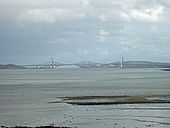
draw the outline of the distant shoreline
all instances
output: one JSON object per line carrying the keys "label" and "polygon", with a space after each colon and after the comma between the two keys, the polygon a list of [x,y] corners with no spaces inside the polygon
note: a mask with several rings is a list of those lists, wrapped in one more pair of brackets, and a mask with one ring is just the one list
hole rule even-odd
{"label": "distant shoreline", "polygon": [[89,61],[83,61],[76,63],[69,64],[67,63],[61,63],[53,61],[51,63],[50,61],[42,64],[27,64],[23,65],[7,64],[0,64],[0,69],[54,69],[58,67],[71,66],[75,66],[79,68],[166,68],[170,69],[170,63],[157,62],[143,61],[124,61],[121,63],[120,61],[116,62],[106,63],[100,63]]}

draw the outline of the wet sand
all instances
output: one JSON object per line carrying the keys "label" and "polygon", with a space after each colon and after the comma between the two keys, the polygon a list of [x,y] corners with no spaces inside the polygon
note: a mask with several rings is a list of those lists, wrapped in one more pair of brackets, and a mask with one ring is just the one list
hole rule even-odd
{"label": "wet sand", "polygon": [[68,104],[73,109],[64,113],[59,117],[56,119],[60,119],[55,123],[58,124],[63,125],[63,124],[67,125],[71,127],[84,128],[111,128],[109,127],[118,128],[146,128],[150,127],[155,128],[169,128],[170,126],[170,112],[169,114],[170,109],[170,105],[169,103],[163,104],[165,103],[158,103],[154,104],[150,103],[144,104],[146,103],[142,103],[138,104],[108,104],[98,105],[100,104],[94,105],[84,105]]}
{"label": "wet sand", "polygon": [[61,124],[59,125],[66,124],[71,127],[84,128],[90,128],[88,127],[95,128],[99,127],[106,128],[110,127],[117,128],[150,128],[148,127],[157,128],[163,127],[164,128],[169,128],[170,126],[170,112],[169,114],[170,108],[170,94],[165,94],[167,95],[153,95],[131,96],[84,96],[64,97],[60,97],[62,101],[52,102],[48,102],[51,104],[68,104],[72,110],[70,111],[65,112],[61,117],[60,115],[60,121],[57,122]]}
{"label": "wet sand", "polygon": [[90,128],[88,127],[95,128],[101,127],[104,128],[110,127],[117,128],[148,128],[150,127],[155,128],[159,128],[161,127],[166,128],[170,128],[170,113],[169,115],[170,107],[170,93],[165,95],[160,95],[126,96],[84,96],[64,97],[60,97],[61,101],[48,102],[48,104],[52,104],[56,105],[61,104],[68,105],[70,109],[59,115],[56,115],[51,122],[53,122],[53,125],[45,126],[36,126],[32,127],[28,126],[18,126],[10,127],[0,126],[3,128]]}

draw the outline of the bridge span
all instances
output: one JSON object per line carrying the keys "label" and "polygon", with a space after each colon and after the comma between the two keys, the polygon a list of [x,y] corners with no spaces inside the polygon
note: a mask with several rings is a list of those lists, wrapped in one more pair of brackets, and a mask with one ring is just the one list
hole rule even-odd
{"label": "bridge span", "polygon": [[70,64],[62,63],[55,61],[52,59],[53,60],[44,63],[38,64],[23,65],[20,65],[21,68],[26,69],[53,69],[57,68],[61,66],[76,66],[82,68],[93,68],[98,67],[102,64],[90,61],[82,61],[78,63],[74,63]]}

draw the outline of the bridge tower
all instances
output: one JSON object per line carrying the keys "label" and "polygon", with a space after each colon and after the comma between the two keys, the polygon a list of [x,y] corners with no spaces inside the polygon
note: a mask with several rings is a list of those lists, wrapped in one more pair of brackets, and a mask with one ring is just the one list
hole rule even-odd
{"label": "bridge tower", "polygon": [[54,62],[52,57],[51,60],[51,65],[52,67],[50,68],[54,69]]}
{"label": "bridge tower", "polygon": [[124,60],[123,56],[121,59],[121,63],[120,67],[123,68],[123,60],[124,62],[123,58]]}

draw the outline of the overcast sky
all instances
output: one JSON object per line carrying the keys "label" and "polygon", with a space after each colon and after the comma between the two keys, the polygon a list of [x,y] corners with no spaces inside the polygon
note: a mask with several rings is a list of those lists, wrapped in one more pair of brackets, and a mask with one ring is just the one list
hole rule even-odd
{"label": "overcast sky", "polygon": [[120,60],[122,55],[127,60],[146,60],[153,61],[170,62],[170,0],[0,0],[0,63],[8,63],[23,64],[40,63],[52,57],[61,62],[71,63],[72,62],[78,62],[84,60],[90,60],[98,62],[112,62]]}

